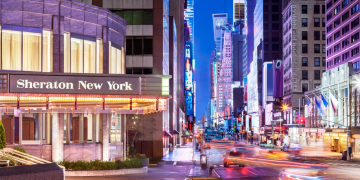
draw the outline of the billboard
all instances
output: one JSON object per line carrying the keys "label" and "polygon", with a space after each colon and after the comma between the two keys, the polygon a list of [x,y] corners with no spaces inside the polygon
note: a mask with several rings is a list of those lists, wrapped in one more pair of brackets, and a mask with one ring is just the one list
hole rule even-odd
{"label": "billboard", "polygon": [[188,115],[192,115],[194,114],[193,101],[194,97],[193,92],[194,92],[193,85],[193,69],[192,65],[193,61],[192,42],[190,41],[186,41],[185,50],[185,92],[186,110],[186,114]]}

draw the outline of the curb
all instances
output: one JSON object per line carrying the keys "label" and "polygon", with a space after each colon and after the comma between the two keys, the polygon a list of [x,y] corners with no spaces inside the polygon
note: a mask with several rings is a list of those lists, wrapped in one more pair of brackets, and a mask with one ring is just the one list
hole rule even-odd
{"label": "curb", "polygon": [[147,167],[142,167],[144,168],[136,168],[124,169],[106,170],[96,170],[80,171],[76,171],[66,170],[65,173],[65,177],[70,176],[74,177],[79,176],[107,176],[118,175],[133,174],[137,174],[149,172]]}

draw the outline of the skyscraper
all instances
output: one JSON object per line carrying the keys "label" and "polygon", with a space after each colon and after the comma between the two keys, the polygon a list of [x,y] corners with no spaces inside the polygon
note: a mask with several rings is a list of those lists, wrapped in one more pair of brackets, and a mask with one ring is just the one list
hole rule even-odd
{"label": "skyscraper", "polygon": [[289,107],[285,114],[284,118],[288,124],[292,124],[297,123],[298,119],[294,119],[292,113],[295,108],[297,112],[300,105],[302,115],[304,111],[305,99],[304,92],[313,89],[321,84],[321,75],[323,71],[325,71],[326,46],[325,35],[325,2],[321,0],[308,0],[306,1],[291,1],[283,5],[283,49],[283,86],[284,88],[283,103]]}
{"label": "skyscraper", "polygon": [[244,0],[233,0],[233,21],[236,22],[238,20],[244,20],[245,18],[245,5]]}

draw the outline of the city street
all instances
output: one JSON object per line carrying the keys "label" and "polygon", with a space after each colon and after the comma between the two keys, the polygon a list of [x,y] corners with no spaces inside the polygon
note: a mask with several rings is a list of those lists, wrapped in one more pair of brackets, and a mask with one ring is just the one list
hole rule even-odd
{"label": "city street", "polygon": [[[229,142],[219,142],[210,142],[211,148],[209,149],[205,149],[204,152],[208,158],[208,169],[204,170],[201,169],[199,159],[200,155],[200,151],[195,151],[195,164],[192,160],[192,144],[189,143],[182,147],[176,149],[156,164],[151,164],[148,168],[148,172],[143,174],[126,175],[102,177],[67,177],[66,179],[72,180],[93,179],[101,179],[105,180],[110,179],[122,179],[126,180],[147,179],[151,180],[156,179],[173,180],[191,178],[216,178],[220,177],[220,179],[278,179],[281,171],[290,169],[300,171],[304,169],[314,171],[321,169],[326,171],[325,177],[329,179],[358,179],[360,172],[357,170],[360,166],[360,162],[347,162],[339,160],[325,160],[320,163],[315,163],[311,161],[292,161],[281,159],[274,159],[261,157],[261,154],[267,153],[270,149],[261,149],[258,146],[248,145],[244,143],[228,141]],[[230,165],[230,167],[225,168],[222,159],[225,152],[230,150],[234,150],[242,152],[245,156],[245,167],[239,167],[236,165]],[[214,167],[214,173],[211,175],[208,174],[210,166]],[[280,152],[280,149],[271,149],[274,152]]]}

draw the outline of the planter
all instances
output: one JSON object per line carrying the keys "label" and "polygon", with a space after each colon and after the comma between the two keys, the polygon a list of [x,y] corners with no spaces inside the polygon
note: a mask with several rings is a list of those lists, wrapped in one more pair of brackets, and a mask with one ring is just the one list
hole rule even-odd
{"label": "planter", "polygon": [[141,159],[142,161],[142,165],[145,166],[149,166],[149,158],[145,158]]}
{"label": "planter", "polygon": [[65,176],[108,176],[117,175],[134,174],[146,173],[147,169],[146,167],[144,168],[136,168],[124,169],[106,170],[98,170],[80,171],[76,171],[66,170],[65,172]]}

